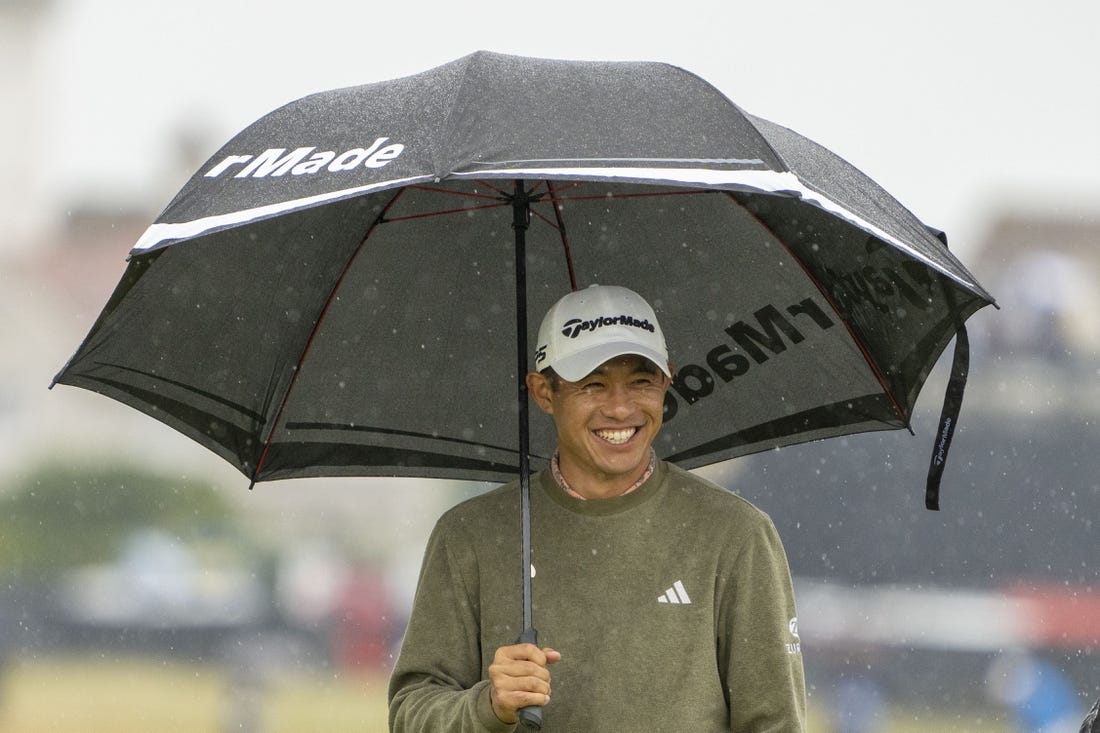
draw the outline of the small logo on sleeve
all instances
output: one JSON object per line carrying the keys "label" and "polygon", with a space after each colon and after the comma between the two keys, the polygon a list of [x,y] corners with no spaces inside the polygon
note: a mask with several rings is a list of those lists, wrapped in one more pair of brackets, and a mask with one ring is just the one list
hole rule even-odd
{"label": "small logo on sleeve", "polygon": [[790,618],[788,625],[789,633],[794,640],[785,644],[787,652],[790,655],[800,654],[800,639],[798,629],[798,617]]}

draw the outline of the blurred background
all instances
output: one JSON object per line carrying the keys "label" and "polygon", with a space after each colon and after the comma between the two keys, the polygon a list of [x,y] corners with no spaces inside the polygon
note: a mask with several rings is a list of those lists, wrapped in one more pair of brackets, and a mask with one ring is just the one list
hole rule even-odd
{"label": "blurred background", "polygon": [[441,2],[399,6],[318,0],[306,4],[231,0],[151,3],[138,0],[0,0],[0,130],[4,149],[0,175],[0,650],[0,731],[384,731],[386,677],[400,639],[427,533],[443,509],[488,487],[454,482],[373,479],[284,481],[256,486],[218,459],[157,422],[95,394],[47,385],[81,341],[121,274],[129,247],[194,170],[236,131],[275,107],[311,92],[416,73],[479,49],[555,58],[668,61],[705,77],[742,107],[817,140],[860,167],[929,224],[946,231],[952,247],[1001,304],[971,319],[972,375],[937,514],[923,509],[923,486],[949,358],[933,374],[918,405],[913,436],[903,432],[860,436],[761,454],[712,468],[705,474],[769,512],[784,538],[795,580],[814,732],[1074,730],[1100,690],[1100,104],[1100,6],[1089,0],[891,3],[864,0],[639,4],[562,2],[509,8]]}

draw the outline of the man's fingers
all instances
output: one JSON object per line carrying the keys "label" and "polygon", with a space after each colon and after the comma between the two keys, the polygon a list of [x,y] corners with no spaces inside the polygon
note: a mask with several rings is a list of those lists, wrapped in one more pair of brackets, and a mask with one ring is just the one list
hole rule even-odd
{"label": "man's fingers", "polygon": [[[505,677],[500,680],[500,684],[494,685],[494,689],[509,697],[539,696],[548,698],[551,692],[550,680],[533,677]],[[535,703],[524,703],[527,704],[545,704],[544,701]]]}
{"label": "man's fingers", "polygon": [[542,693],[526,692],[500,692],[491,687],[490,698],[494,714],[502,722],[508,724],[516,723],[518,719],[518,710],[527,707],[542,707],[548,704],[551,696]]}
{"label": "man's fingers", "polygon": [[505,675],[494,675],[491,669],[490,676],[490,699],[494,712],[503,723],[514,723],[517,719],[517,710],[524,707],[547,705],[550,699],[550,680],[534,676],[520,677],[513,677]]}
{"label": "man's fingers", "polygon": [[531,644],[518,644],[498,648],[489,667],[490,691],[494,711],[504,723],[516,722],[516,710],[523,707],[547,705],[551,696],[550,673],[546,665],[555,663],[561,659],[561,653],[549,648],[541,649]]}
{"label": "man's fingers", "polygon": [[489,668],[490,679],[498,687],[511,690],[526,689],[542,692],[544,686],[548,688],[551,674],[545,665],[524,659],[495,659]]}
{"label": "man's fingers", "polygon": [[548,648],[544,650],[530,643],[521,643],[512,645],[500,647],[496,650],[495,661],[503,661],[504,659],[517,660],[526,660],[541,666],[547,665],[547,651],[553,651]]}

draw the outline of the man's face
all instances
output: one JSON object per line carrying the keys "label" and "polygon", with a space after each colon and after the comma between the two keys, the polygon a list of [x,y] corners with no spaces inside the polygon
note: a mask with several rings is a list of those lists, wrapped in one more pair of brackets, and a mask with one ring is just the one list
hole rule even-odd
{"label": "man's face", "polygon": [[606,498],[620,494],[632,485],[648,467],[651,446],[661,426],[665,393],[670,380],[649,361],[637,356],[627,355],[609,360],[579,382],[559,381],[555,390],[544,375],[533,373],[528,376],[528,387],[537,404],[554,419],[557,430],[560,468],[571,487],[587,498]]}

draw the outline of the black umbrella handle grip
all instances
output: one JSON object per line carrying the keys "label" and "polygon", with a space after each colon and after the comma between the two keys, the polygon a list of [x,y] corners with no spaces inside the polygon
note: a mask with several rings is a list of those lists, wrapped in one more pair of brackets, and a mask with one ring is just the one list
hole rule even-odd
{"label": "black umbrella handle grip", "polygon": [[[520,727],[524,730],[538,731],[541,730],[542,720],[542,706],[529,706],[518,709],[518,716]],[[533,628],[528,627],[518,638],[517,643],[529,643],[537,646],[537,631]]]}

